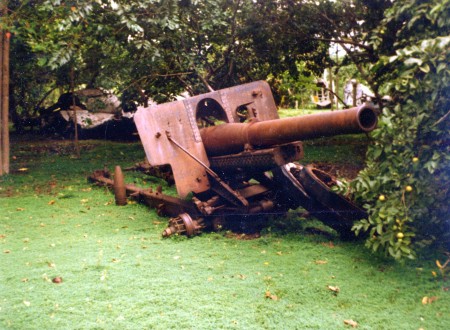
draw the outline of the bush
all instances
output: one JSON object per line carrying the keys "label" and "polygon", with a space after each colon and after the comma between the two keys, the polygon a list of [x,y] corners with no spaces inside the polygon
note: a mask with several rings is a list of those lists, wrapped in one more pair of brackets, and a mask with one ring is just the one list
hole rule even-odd
{"label": "bush", "polygon": [[[372,74],[379,79],[385,92],[393,98],[392,106],[387,106],[382,110],[379,127],[373,134],[375,142],[369,149],[367,168],[361,172],[357,179],[350,184],[352,191],[356,191],[356,198],[366,201],[365,207],[368,211],[370,217],[355,224],[354,229],[356,233],[368,232],[367,246],[376,251],[383,251],[396,259],[413,258],[419,248],[433,244],[438,244],[449,250],[450,243],[449,196],[450,157],[449,136],[449,85],[450,71],[448,67],[450,39],[448,35],[449,1],[430,1],[426,3],[416,0],[396,2],[386,14],[382,24],[373,38],[373,48],[386,51],[372,68]],[[395,50],[395,54],[388,54],[389,45]],[[393,36],[397,39],[392,43]]]}

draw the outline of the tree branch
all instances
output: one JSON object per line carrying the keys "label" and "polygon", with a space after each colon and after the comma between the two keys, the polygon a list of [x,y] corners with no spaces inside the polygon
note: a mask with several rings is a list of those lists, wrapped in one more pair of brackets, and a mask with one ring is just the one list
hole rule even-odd
{"label": "tree branch", "polygon": [[434,127],[438,125],[442,122],[449,116],[450,116],[450,109],[448,112],[437,121],[431,126]]}
{"label": "tree branch", "polygon": [[348,39],[344,40],[334,39],[320,38],[314,37],[309,39],[313,40],[322,41],[335,43],[340,44],[348,44],[362,48],[368,51],[373,51],[372,47]]}

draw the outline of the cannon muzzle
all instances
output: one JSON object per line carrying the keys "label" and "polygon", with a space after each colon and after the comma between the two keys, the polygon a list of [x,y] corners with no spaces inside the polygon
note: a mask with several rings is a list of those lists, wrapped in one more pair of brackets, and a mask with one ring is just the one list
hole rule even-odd
{"label": "cannon muzzle", "polygon": [[345,110],[323,112],[321,113],[301,116],[290,118],[276,119],[264,121],[256,121],[248,123],[227,123],[212,127],[202,128],[200,132],[205,149],[208,156],[216,156],[233,154],[241,152],[248,146],[257,149],[303,140],[329,136],[369,132],[376,128],[377,122],[377,115],[374,109],[366,104],[361,106]]}

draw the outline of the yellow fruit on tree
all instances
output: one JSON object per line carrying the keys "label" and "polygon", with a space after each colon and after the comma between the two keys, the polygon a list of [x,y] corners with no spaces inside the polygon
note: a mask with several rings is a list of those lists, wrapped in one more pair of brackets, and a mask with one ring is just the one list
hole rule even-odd
{"label": "yellow fruit on tree", "polygon": [[379,198],[380,201],[385,201],[386,197],[384,195],[380,195]]}
{"label": "yellow fruit on tree", "polygon": [[403,239],[404,235],[402,232],[398,232],[400,233],[396,233],[398,234],[396,235],[398,239]]}
{"label": "yellow fruit on tree", "polygon": [[405,187],[405,190],[408,192],[410,192],[414,189],[412,187],[408,185],[408,186]]}
{"label": "yellow fruit on tree", "polygon": [[412,159],[413,163],[417,163],[419,160],[419,158],[417,157],[413,157]]}

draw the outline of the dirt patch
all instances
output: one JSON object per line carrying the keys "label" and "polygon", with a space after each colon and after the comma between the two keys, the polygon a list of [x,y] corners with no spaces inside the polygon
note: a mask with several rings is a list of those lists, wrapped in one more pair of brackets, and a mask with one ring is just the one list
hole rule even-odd
{"label": "dirt patch", "polygon": [[261,235],[259,232],[255,233],[248,234],[244,233],[228,232],[225,235],[225,237],[240,240],[250,240],[257,239],[261,237]]}
{"label": "dirt patch", "polygon": [[350,164],[352,163],[341,164],[321,162],[315,163],[309,164],[331,175],[336,178],[344,178],[348,180],[353,180],[364,167],[364,164]]}

